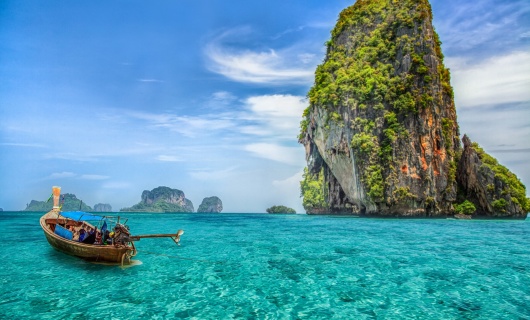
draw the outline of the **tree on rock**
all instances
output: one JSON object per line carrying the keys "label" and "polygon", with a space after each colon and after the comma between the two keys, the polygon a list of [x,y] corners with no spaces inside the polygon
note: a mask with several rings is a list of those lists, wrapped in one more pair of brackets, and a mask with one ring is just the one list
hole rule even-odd
{"label": "tree on rock", "polygon": [[277,206],[273,206],[267,209],[266,210],[267,213],[272,214],[296,214],[296,211],[293,209],[285,206],[279,205],[275,205]]}

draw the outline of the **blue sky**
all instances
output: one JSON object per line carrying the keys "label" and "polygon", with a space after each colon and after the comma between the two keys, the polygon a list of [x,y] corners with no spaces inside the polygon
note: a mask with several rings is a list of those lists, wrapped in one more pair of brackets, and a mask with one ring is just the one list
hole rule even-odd
{"label": "blue sky", "polygon": [[[22,210],[31,199],[46,200],[53,185],[61,185],[64,192],[74,193],[88,204],[110,203],[115,210],[138,203],[142,191],[164,185],[182,190],[197,208],[204,197],[216,195],[223,199],[224,212],[261,212],[275,204],[287,205],[303,213],[298,185],[305,162],[304,148],[296,142],[301,114],[307,103],[305,96],[313,81],[313,72],[324,57],[324,46],[341,10],[355,2],[351,1],[217,1],[213,0],[109,1],[56,1],[5,0],[0,3],[0,206],[5,210]],[[442,41],[446,64],[451,70],[461,134],[466,133],[520,177],[524,184],[530,185],[530,2],[484,0],[469,2],[432,0],[435,27]]]}

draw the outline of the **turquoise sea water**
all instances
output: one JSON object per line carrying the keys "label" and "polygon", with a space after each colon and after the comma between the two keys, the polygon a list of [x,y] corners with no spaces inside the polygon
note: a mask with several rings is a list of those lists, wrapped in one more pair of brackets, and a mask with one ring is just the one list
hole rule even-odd
{"label": "turquoise sea water", "polygon": [[0,319],[160,319],[183,318],[208,319],[530,319],[530,221],[477,221],[370,219],[324,216],[245,214],[126,214],[133,234],[168,233],[181,229],[186,230],[178,247],[169,239],[143,239],[137,243],[139,264],[126,268],[91,263],[57,252],[49,246],[38,223],[41,213],[0,212]]}

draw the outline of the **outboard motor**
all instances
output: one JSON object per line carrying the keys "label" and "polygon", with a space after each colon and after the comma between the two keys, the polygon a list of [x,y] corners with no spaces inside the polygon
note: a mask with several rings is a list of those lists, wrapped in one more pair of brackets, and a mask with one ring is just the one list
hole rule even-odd
{"label": "outboard motor", "polygon": [[126,245],[131,242],[130,238],[130,234],[128,226],[121,224],[117,224],[114,228],[114,235],[113,242],[115,246],[124,245]]}

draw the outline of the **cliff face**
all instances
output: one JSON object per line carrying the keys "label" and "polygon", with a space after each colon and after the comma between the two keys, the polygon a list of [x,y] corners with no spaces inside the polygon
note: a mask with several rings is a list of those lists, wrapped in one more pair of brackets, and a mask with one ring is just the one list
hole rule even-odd
{"label": "cliff face", "polygon": [[333,213],[381,216],[441,217],[454,214],[456,210],[479,216],[525,217],[530,207],[530,200],[526,198],[525,188],[512,173],[499,176],[505,168],[484,160],[492,158],[482,151],[478,152],[467,143],[463,157],[449,71],[445,68],[439,39],[433,27],[431,7],[427,0],[357,0],[355,4],[342,12],[327,44],[326,59],[315,71],[315,82],[308,94],[310,106],[304,111],[299,140],[305,147],[308,167],[304,172],[301,188],[304,207],[309,214]]}
{"label": "cliff face", "polygon": [[446,215],[456,198],[456,158],[460,150],[458,129],[449,72],[444,66],[439,39],[433,28],[431,8],[427,0],[379,0],[359,1],[342,12],[328,44],[325,61],[315,71],[315,83],[309,93],[310,105],[304,113],[299,141],[305,145],[309,171],[304,178],[309,181],[319,173],[323,176],[322,192],[326,200],[323,206],[305,207],[309,213],[318,211],[375,215],[428,216]]}
{"label": "cliff face", "polygon": [[141,202],[129,208],[124,208],[119,211],[126,211],[157,212],[195,212],[191,201],[185,198],[185,194],[181,190],[168,188],[168,187],[161,186],[150,191],[144,190],[141,196]]}
{"label": "cliff face", "polygon": [[221,199],[216,196],[214,196],[210,197],[204,198],[197,211],[199,213],[220,213],[223,209],[223,207]]}

